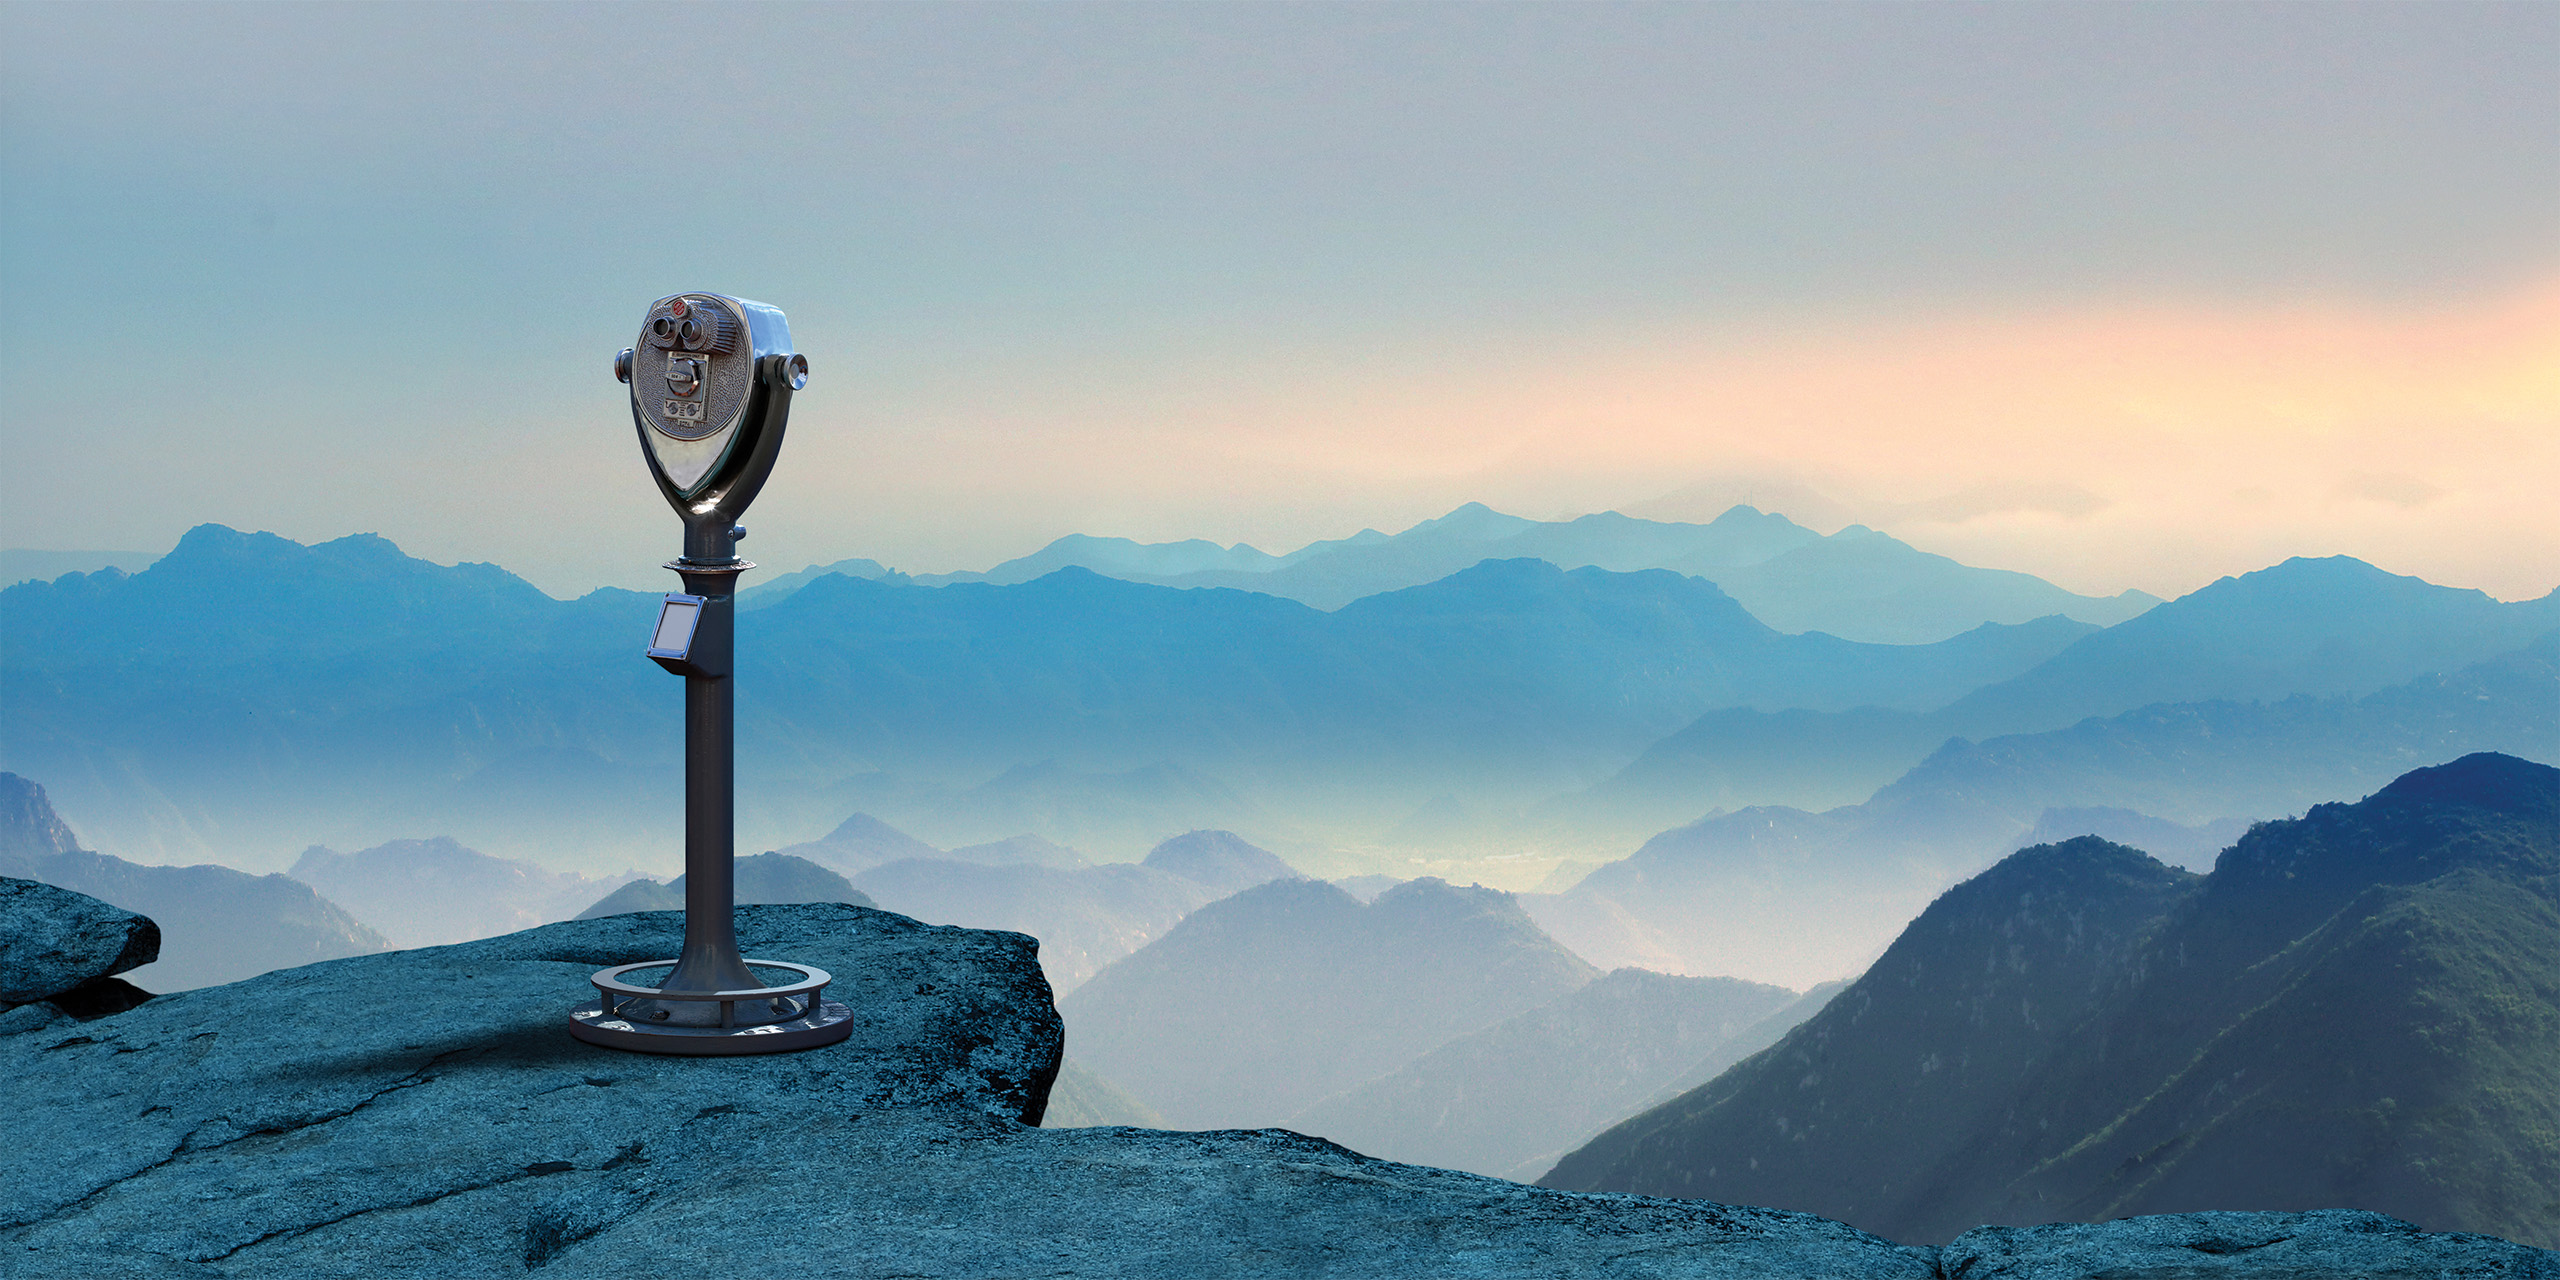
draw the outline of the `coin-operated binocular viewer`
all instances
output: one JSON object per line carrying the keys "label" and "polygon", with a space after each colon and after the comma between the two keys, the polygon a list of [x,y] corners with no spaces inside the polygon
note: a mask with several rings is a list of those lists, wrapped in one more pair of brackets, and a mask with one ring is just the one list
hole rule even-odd
{"label": "coin-operated binocular viewer", "polygon": [[582,1041],[617,1048],[683,1055],[752,1054],[810,1047],[844,1040],[851,1030],[850,1010],[822,997],[831,975],[810,966],[741,956],[734,934],[734,606],[736,581],[752,565],[735,554],[745,529],[735,523],[763,486],[778,456],[793,395],[807,384],[808,361],[794,351],[783,312],[765,304],[715,294],[687,293],[661,299],[649,308],[636,346],[619,353],[615,374],[630,387],[630,403],[642,448],[658,487],[684,523],[683,554],[665,566],[681,576],[683,591],[667,594],[646,655],[685,681],[686,917],[682,954],[674,959],[608,968],[592,976],[599,998],[573,1012],[570,1033]]}

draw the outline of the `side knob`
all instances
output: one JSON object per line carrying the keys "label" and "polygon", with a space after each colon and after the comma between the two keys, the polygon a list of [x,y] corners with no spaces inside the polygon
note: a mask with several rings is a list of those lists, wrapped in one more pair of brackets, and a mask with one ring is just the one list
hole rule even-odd
{"label": "side knob", "polygon": [[627,384],[631,382],[633,375],[634,350],[630,348],[620,350],[614,361],[614,370],[617,381]]}

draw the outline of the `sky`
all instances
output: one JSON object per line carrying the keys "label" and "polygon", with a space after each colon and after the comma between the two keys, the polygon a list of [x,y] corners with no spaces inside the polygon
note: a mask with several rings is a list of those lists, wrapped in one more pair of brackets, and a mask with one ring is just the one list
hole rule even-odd
{"label": "sky", "polygon": [[1702,520],[1742,500],[1828,531],[1855,520],[1970,563],[2034,572],[2079,591],[2179,593],[2295,555],[2355,554],[2391,570],[2522,599],[2560,582],[2560,4],[2306,4],[149,5],[0,3],[0,295],[15,316],[0,546],[159,551],[207,520],[312,541],[377,531],[430,560],[498,562],[560,596],[608,584],[661,590],[679,528],[648,482],[612,362],[656,296],[698,288],[780,305],[814,371],[743,551],[777,571],[859,555],[917,572],[986,567],[1070,532],[1290,547],[1371,527],[1394,531],[1472,500],[1543,519],[1603,510]]}

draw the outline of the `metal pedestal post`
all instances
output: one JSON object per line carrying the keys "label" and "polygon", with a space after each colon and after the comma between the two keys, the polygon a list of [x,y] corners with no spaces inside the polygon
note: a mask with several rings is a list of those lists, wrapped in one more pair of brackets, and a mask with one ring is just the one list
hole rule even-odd
{"label": "metal pedestal post", "polygon": [[[580,1040],[616,1048],[685,1055],[751,1054],[812,1047],[844,1040],[852,1030],[848,1006],[822,999],[829,974],[807,966],[745,959],[734,933],[734,639],[736,579],[753,565],[729,553],[723,563],[681,559],[666,566],[680,573],[687,594],[703,598],[693,633],[691,665],[699,670],[686,675],[686,888],[684,944],[678,959],[602,970],[593,979],[599,1000],[572,1015],[571,1032]],[[625,975],[665,965],[673,967],[654,987],[630,983]],[[791,971],[799,980],[769,985],[752,972],[751,965]]]}
{"label": "metal pedestal post", "polygon": [[758,987],[740,954],[734,936],[734,699],[733,670],[736,580],[752,564],[736,560],[731,567],[698,567],[680,559],[667,565],[682,577],[685,592],[705,599],[693,632],[694,664],[712,673],[685,676],[686,930],[682,952],[664,985],[671,990],[724,990]]}

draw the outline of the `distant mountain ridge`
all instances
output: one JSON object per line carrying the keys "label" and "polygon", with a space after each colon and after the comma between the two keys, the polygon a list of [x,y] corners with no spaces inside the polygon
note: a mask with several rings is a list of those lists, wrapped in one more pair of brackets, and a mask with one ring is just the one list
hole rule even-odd
{"label": "distant mountain ridge", "polygon": [[1019,931],[1040,939],[1040,961],[1056,993],[1066,995],[1107,965],[1150,943],[1204,904],[1271,881],[1298,878],[1298,872],[1279,857],[1223,830],[1200,830],[1162,841],[1141,864],[1088,864],[1068,850],[1051,849],[1071,857],[1038,856],[1036,837],[888,861],[858,872],[854,882],[888,908],[927,922]]}
{"label": "distant mountain ridge", "polygon": [[819,840],[784,847],[779,852],[804,858],[844,875],[852,876],[873,867],[908,858],[931,858],[941,856],[941,851],[867,813],[856,812]]}
{"label": "distant mountain ridge", "polygon": [[[740,833],[748,844],[862,807],[956,845],[1017,833],[1033,817],[1052,841],[1102,841],[1134,853],[1175,830],[1299,825],[1331,813],[1255,813],[1267,797],[1316,794],[1393,813],[1440,791],[1515,799],[1583,784],[1714,705],[1928,708],[2036,665],[2090,630],[2061,619],[1977,630],[1933,646],[1882,646],[1773,632],[1708,583],[1663,571],[1621,574],[1511,559],[1325,612],[1268,595],[1130,584],[1070,568],[1021,585],[917,588],[829,575],[756,614],[742,630],[739,689],[741,814],[767,825]],[[558,602],[495,567],[429,565],[370,535],[311,547],[206,525],[140,575],[19,585],[0,593],[0,766],[55,779],[57,799],[119,847],[170,860],[215,855],[249,865],[304,846],[376,844],[379,832],[441,831],[476,849],[540,849],[550,864],[627,867],[677,829],[681,699],[669,677],[637,655],[654,597],[612,590]],[[859,800],[844,800],[887,765],[912,779]]]}
{"label": "distant mountain ridge", "polygon": [[1296,869],[1273,853],[1250,844],[1233,833],[1220,830],[1197,830],[1167,839],[1150,852],[1143,865],[1187,878],[1216,894],[1233,893],[1276,880],[1299,877]]}
{"label": "distant mountain ridge", "polygon": [[[633,622],[650,607],[644,593],[603,591],[565,603],[490,565],[441,566],[407,557],[385,539],[365,534],[313,546],[206,524],[142,573],[20,584],[0,592],[0,692],[11,712],[0,724],[0,766],[47,779],[57,804],[83,815],[92,840],[167,862],[210,857],[256,865],[312,844],[372,844],[366,832],[444,831],[481,848],[546,843],[558,836],[629,849],[681,827],[681,799],[658,781],[681,765],[681,710],[626,661]],[[584,809],[564,822],[556,796],[581,795]],[[475,820],[495,809],[506,821]]]}
{"label": "distant mountain ridge", "polygon": [[2254,827],[2202,878],[2093,838],[2024,850],[1938,899],[1855,985],[1783,1041],[1696,1091],[1621,1124],[1559,1164],[1544,1185],[1694,1197],[1823,1212],[1898,1240],[1942,1240],[1976,1221],[2028,1223],[2221,1208],[2365,1207],[2441,1230],[2480,1231],[2547,1248],[2560,1240],[2560,875],[2560,769],[2485,752],[2406,774],[2365,799]]}
{"label": "distant mountain ridge", "polygon": [[1653,836],[1631,856],[1593,871],[1566,893],[1523,895],[1522,902],[1549,932],[1595,961],[1697,973],[1730,973],[1796,986],[1851,972],[1947,884],[1990,863],[2034,828],[2051,838],[2095,832],[2125,836],[2166,823],[2184,827],[2171,852],[2201,862],[2208,830],[2229,830],[2229,820],[2294,814],[2330,796],[2373,789],[2431,757],[2486,751],[2560,762],[2560,635],[2548,635],[2513,653],[2359,697],[2295,697],[2272,703],[2212,702],[2155,706],[2050,732],[1951,743],[1861,803],[1815,812],[1777,805],[1712,814]]}
{"label": "distant mountain ridge", "polygon": [[346,855],[319,845],[306,849],[287,874],[348,909],[401,948],[446,944],[494,936],[569,918],[593,900],[637,876],[590,877],[551,870],[520,860],[497,859],[464,847],[447,836],[423,840],[401,840]]}
{"label": "distant mountain ridge", "polygon": [[91,573],[110,572],[122,575],[138,572],[158,558],[159,553],[134,551],[97,551],[0,548],[0,588],[26,581],[49,581],[70,573]]}
{"label": "distant mountain ridge", "polygon": [[[732,901],[739,904],[843,903],[874,908],[876,903],[840,875],[803,858],[775,852],[733,857]],[[571,918],[585,920],[639,911],[685,910],[687,876],[681,875],[666,883],[641,878],[627,881]]]}
{"label": "distant mountain ridge", "polygon": [[[2362,696],[2409,681],[2460,670],[2560,633],[2560,591],[2529,601],[2502,603],[2476,591],[2441,587],[2344,557],[2292,559],[2267,569],[2223,579],[2115,627],[2083,636],[2034,669],[1986,685],[1943,707],[1917,712],[1875,706],[1842,711],[1722,707],[1658,742],[1594,793],[1612,805],[1675,821],[1720,804],[1779,803],[1815,809],[1859,801],[1951,740],[2039,733],[2159,704],[2271,702],[2294,696]],[[1818,770],[1795,763],[1809,758],[1828,762]]]}
{"label": "distant mountain ridge", "polygon": [[[1529,558],[1570,569],[1595,567],[1617,572],[1665,569],[1710,580],[1781,633],[1818,631],[1865,642],[1909,644],[1947,639],[1987,622],[2018,624],[2055,614],[2104,627],[2134,616],[2160,600],[2137,590],[2105,598],[2078,596],[2024,573],[1970,568],[1855,524],[1827,537],[1750,506],[1735,506],[1707,525],[1653,521],[1606,511],[1564,521],[1534,521],[1470,503],[1392,536],[1370,529],[1348,538],[1316,542],[1284,555],[1199,540],[1146,545],[1128,539],[1067,535],[1034,553],[979,572],[916,575],[919,585],[1023,583],[1071,567],[1125,580],[1186,588],[1224,587],[1280,595],[1329,611],[1366,596],[1432,582],[1487,560]],[[859,561],[849,577],[885,577],[874,562]]]}
{"label": "distant mountain ridge", "polygon": [[737,604],[742,611],[750,611],[777,602],[818,578],[837,574],[858,579],[898,582],[913,582],[912,578],[868,558],[855,557],[809,567],[759,582],[740,591]]}
{"label": "distant mountain ridge", "polygon": [[88,895],[157,921],[163,938],[157,960],[122,975],[144,990],[163,993],[232,982],[272,970],[390,949],[387,939],[302,883],[282,875],[255,876],[223,866],[148,866],[81,849],[75,836],[53,811],[42,787],[13,773],[0,772],[0,875],[38,881]]}
{"label": "distant mountain ridge", "polygon": [[[827,575],[754,615],[743,631],[739,693],[741,843],[779,849],[859,809],[951,848],[1028,834],[1102,858],[1134,858],[1174,831],[1226,828],[1285,851],[1368,846],[1465,854],[1503,843],[1593,862],[1718,807],[1860,803],[1956,737],[1975,743],[2137,709],[2136,698],[2260,700],[2381,688],[2494,655],[2554,631],[2560,596],[2509,605],[2387,574],[2353,561],[2296,561],[2220,583],[2105,631],[2059,617],[1982,627],[1935,645],[1876,645],[1774,631],[1709,582],[1662,569],[1625,573],[1519,559],[1482,561],[1435,582],[1364,597],[1329,613],[1268,594],[1146,586],[1067,567],[1026,584],[924,587]],[[72,577],[0,591],[0,766],[42,778],[94,839],[142,859],[278,865],[309,844],[355,849],[415,831],[447,832],[464,845],[592,872],[671,863],[680,819],[681,700],[674,682],[635,653],[655,598],[616,590],[558,602],[492,566],[432,566],[370,536],[309,547],[207,525],[140,575]],[[1433,535],[1474,548],[1520,522],[1485,511]],[[2054,804],[2122,807],[2189,824],[2261,811],[2177,812],[2100,795]]]}
{"label": "distant mountain ridge", "polygon": [[1265,884],[1203,907],[1148,945],[1115,962],[1059,1001],[1071,1054],[1184,1128],[1258,1127],[1282,1123],[1307,1105],[1400,1066],[1455,1038],[1493,1025],[1590,983],[1599,972],[1543,934],[1506,894],[1425,879],[1395,886],[1367,905],[1322,880],[1286,880]]}

